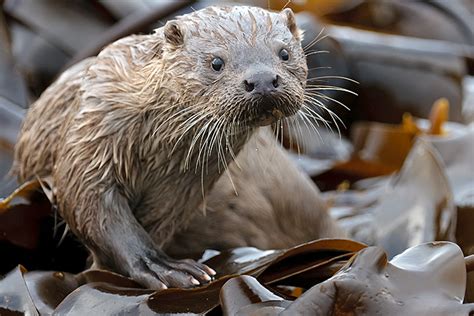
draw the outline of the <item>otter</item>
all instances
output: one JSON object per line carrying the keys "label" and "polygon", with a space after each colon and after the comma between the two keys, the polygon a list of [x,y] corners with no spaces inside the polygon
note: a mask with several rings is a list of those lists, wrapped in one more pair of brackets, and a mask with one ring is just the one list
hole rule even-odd
{"label": "otter", "polygon": [[72,231],[90,249],[95,267],[109,269],[130,277],[149,288],[190,287],[209,282],[215,273],[213,269],[190,259],[175,260],[161,250],[177,230],[186,226],[198,208],[205,208],[206,195],[258,128],[296,114],[304,103],[304,92],[308,70],[301,44],[302,32],[296,27],[294,14],[290,9],[274,12],[248,6],[218,6],[211,7],[178,17],[149,35],[133,35],[114,42],[98,54],[73,66],[62,74],[31,107],[26,116],[15,150],[13,171],[21,182],[36,177],[51,176],[58,210]]}

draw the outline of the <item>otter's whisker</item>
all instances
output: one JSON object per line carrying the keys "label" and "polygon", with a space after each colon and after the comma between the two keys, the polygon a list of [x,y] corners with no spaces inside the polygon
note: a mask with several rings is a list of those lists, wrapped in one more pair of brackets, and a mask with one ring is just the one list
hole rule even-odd
{"label": "otter's whisker", "polygon": [[[312,107],[306,104],[302,107],[302,111],[308,111],[311,115],[316,121],[315,123],[319,126],[318,122],[321,122],[327,126],[328,122],[327,120],[322,117],[320,113],[316,112],[316,110],[314,109],[312,109]],[[313,98],[314,97],[307,96],[307,98],[308,100],[313,102],[313,104],[316,104],[318,108],[322,108],[326,106],[323,104],[318,100]]]}
{"label": "otter's whisker", "polygon": [[242,169],[236,158],[237,158],[233,148],[232,139],[232,137],[230,141],[227,135],[226,138],[226,143],[228,147],[229,151],[229,152],[234,162],[239,169]]}
{"label": "otter's whisker", "polygon": [[[316,77],[308,78],[307,81],[311,81],[315,80],[316,81],[320,79],[339,79],[348,81],[352,82],[356,84],[359,84],[359,82],[353,79],[343,76],[320,76]],[[318,68],[320,67],[315,67]]]}
{"label": "otter's whisker", "polygon": [[303,47],[303,51],[305,51],[309,49],[317,43],[326,38],[329,35],[322,36],[320,39],[320,36],[324,33],[325,29],[325,27],[323,27],[320,31],[315,37],[312,41]]}
{"label": "otter's whisker", "polygon": [[[200,139],[199,146],[199,150],[196,159],[196,167],[195,172],[197,172],[197,169],[200,164],[202,171],[203,171],[205,164],[206,166],[206,161],[208,161],[205,155],[205,151],[207,147],[208,142],[207,140],[209,136],[210,132],[210,128],[211,128],[215,125],[211,123],[214,120],[210,120],[202,127],[204,128],[203,135]],[[202,160],[201,162],[201,158],[202,156]]]}
{"label": "otter's whisker", "polygon": [[223,125],[225,124],[225,118],[223,117],[219,117],[219,118],[215,123],[212,128],[209,132],[211,138],[210,139],[209,143],[208,148],[205,154],[206,156],[207,162],[209,162],[209,157],[214,154],[214,145],[216,145],[215,152],[217,155],[217,163],[219,171],[220,169],[220,162],[221,158],[219,154],[218,147],[216,142],[219,138],[222,132]]}
{"label": "otter's whisker", "polygon": [[[185,121],[187,122],[190,120],[194,119],[194,121],[187,126],[182,123],[179,126],[177,130],[181,135],[176,142],[170,152],[170,155],[174,153],[175,150],[183,139],[187,136],[187,132],[193,128],[201,121],[207,117],[207,115],[203,115],[199,116],[200,115],[195,115],[192,117]],[[181,131],[183,127],[184,129],[185,127],[184,131]],[[194,118],[197,117],[196,119]]]}
{"label": "otter's whisker", "polygon": [[[177,119],[186,115],[190,112],[194,110],[193,107],[189,106],[191,107],[186,107],[178,111],[167,118],[163,121],[160,120],[163,119],[159,116],[155,117],[154,120],[155,121],[160,122],[160,124],[165,124],[169,122],[174,119]],[[184,102],[183,103],[184,105]]]}
{"label": "otter's whisker", "polygon": [[[307,144],[305,144],[305,139],[303,134],[301,125],[299,124],[298,119],[300,114],[295,115],[297,116],[292,117],[292,128],[296,131],[297,135],[296,145],[297,145],[298,154],[300,155],[302,151],[301,148],[307,148]],[[301,140],[301,144],[300,142]]]}
{"label": "otter's whisker", "polygon": [[200,158],[202,153],[203,161],[203,166],[205,162],[206,168],[206,174],[208,174],[209,157],[210,157],[212,150],[211,146],[210,145],[210,138],[212,135],[214,131],[214,134],[217,127],[216,127],[219,121],[219,120],[215,121],[215,119],[212,125],[207,131],[204,143],[199,150],[198,159]]}
{"label": "otter's whisker", "polygon": [[[318,66],[320,67],[316,67],[308,68],[308,72],[311,71],[315,70],[328,69],[332,69],[332,67],[330,66]],[[307,81],[311,79],[312,78],[308,78]]]}
{"label": "otter's whisker", "polygon": [[325,53],[329,54],[330,52],[325,50],[321,50],[319,51],[315,51],[307,53],[305,53],[306,58],[307,57],[318,54],[325,54]]}
{"label": "otter's whisker", "polygon": [[[225,157],[225,153],[223,147],[223,140],[224,134],[222,130],[221,131],[218,141],[217,140],[218,157],[222,162],[222,166],[223,170],[226,170],[227,166],[226,158]],[[220,165],[219,161],[218,164],[219,172],[221,172]]]}
{"label": "otter's whisker", "polygon": [[279,120],[280,129],[281,129],[280,141],[280,145],[282,145],[284,141],[285,132],[286,132],[285,128],[285,124],[284,124],[283,120]]}
{"label": "otter's whisker", "polygon": [[[224,160],[225,162],[225,169],[226,173],[234,191],[235,195],[238,196],[238,194],[234,181],[233,181],[231,173],[226,160]],[[224,129],[224,136],[227,148],[235,163],[236,162],[236,156],[232,148],[229,143],[228,138],[228,137],[225,132],[226,129]]]}
{"label": "otter's whisker", "polygon": [[[218,119],[215,125],[216,127],[214,132],[213,130],[213,134],[214,134],[211,139],[210,146],[211,151],[213,147],[217,140],[218,139],[221,126],[223,123],[224,118],[222,117],[219,119]],[[211,152],[208,152],[208,157],[210,156]],[[216,152],[218,152],[217,148],[217,144],[216,147]],[[218,157],[218,165],[219,163],[219,155]]]}
{"label": "otter's whisker", "polygon": [[[205,200],[205,196],[204,175],[204,170],[208,171],[208,158],[205,157],[205,149],[210,150],[207,148],[207,140],[209,136],[210,132],[211,131],[207,131],[207,136],[204,144],[203,145],[201,141],[199,153],[197,159],[196,167],[196,171],[197,171],[197,167],[199,163],[201,155],[201,153],[203,153],[202,158],[203,159],[201,163],[201,191],[203,198],[203,200]],[[213,120],[209,120],[207,125],[205,129],[207,130],[210,125],[212,121]],[[211,129],[218,123],[213,123]],[[204,147],[204,152],[203,150]]]}
{"label": "otter's whisker", "polygon": [[[307,104],[306,103],[308,101],[305,101],[305,103],[302,107],[300,110],[300,112],[305,112],[307,111],[310,112],[306,114],[308,114],[312,117],[311,118],[315,119],[315,123],[318,127],[320,126],[319,123],[320,122],[326,123],[324,118],[320,115]],[[312,114],[311,113],[314,113],[314,115]]]}
{"label": "otter's whisker", "polygon": [[[309,106],[306,106],[304,109],[310,113],[306,113],[305,112],[306,116],[310,116],[317,121],[319,121],[323,123],[326,127],[332,131],[332,127],[330,126],[329,121],[323,118],[322,117],[322,116]],[[314,99],[310,99],[312,98],[308,97],[313,103],[314,104],[318,105],[318,108],[323,108],[326,106],[320,102],[321,101]]]}
{"label": "otter's whisker", "polygon": [[314,122],[308,119],[307,116],[308,115],[304,110],[299,113],[299,117],[301,117],[303,123],[308,131],[314,130],[319,136],[319,131],[317,130],[317,126],[314,125],[314,123],[318,124],[318,122],[317,120]]}
{"label": "otter's whisker", "polygon": [[356,96],[358,95],[357,93],[351,90],[339,87],[327,85],[310,85],[312,84],[308,85],[307,86],[306,90],[311,91],[327,91],[325,90],[332,91],[340,91],[344,92],[349,93]]}
{"label": "otter's whisker", "polygon": [[[289,144],[289,148],[292,149],[293,149],[294,140],[293,139],[293,134],[292,136],[293,129],[291,123],[292,125],[293,121],[294,120],[288,119],[283,122],[283,124],[284,124],[288,127],[287,130],[286,134],[288,139]],[[299,150],[298,151],[299,153]]]}
{"label": "otter's whisker", "polygon": [[349,111],[350,111],[350,108],[345,105],[345,104],[340,101],[326,95],[321,93],[308,91],[307,94],[313,97],[318,97],[335,103],[341,106],[345,109]]}
{"label": "otter's whisker", "polygon": [[[185,165],[186,167],[189,166],[189,161],[191,157],[194,150],[194,148],[197,143],[201,138],[204,134],[205,135],[206,130],[211,122],[211,120],[210,120],[202,126],[198,132],[193,138],[190,144],[190,146],[185,159]],[[196,162],[196,167],[195,172],[197,171],[197,167],[199,162],[199,159],[197,159]]]}
{"label": "otter's whisker", "polygon": [[[193,152],[194,148],[194,147],[201,136],[205,130],[206,126],[207,125],[203,125],[193,136],[192,138],[185,158],[184,165],[185,170],[188,170],[189,166],[189,160]],[[184,137],[185,133],[181,136]]]}
{"label": "otter's whisker", "polygon": [[341,119],[333,112],[327,108],[325,108],[325,109],[331,117],[337,129],[339,138],[341,139],[341,132],[339,126],[336,121],[336,119],[339,120],[344,127],[345,128],[346,128],[345,125]]}
{"label": "otter's whisker", "polygon": [[337,128],[339,137],[341,137],[341,133],[338,125],[336,121],[336,119],[345,127],[346,127],[344,123],[339,117],[339,116],[329,109],[320,101],[312,97],[308,96],[313,102],[320,105],[320,108],[324,109],[330,116],[336,127]]}
{"label": "otter's whisker", "polygon": [[[303,120],[303,121],[308,129],[309,130],[313,129],[316,133],[321,141],[324,142],[324,141],[321,135],[320,134],[319,130],[315,127],[311,120],[308,118],[306,113],[302,112],[301,111],[300,116]],[[309,127],[308,125],[309,123]]]}

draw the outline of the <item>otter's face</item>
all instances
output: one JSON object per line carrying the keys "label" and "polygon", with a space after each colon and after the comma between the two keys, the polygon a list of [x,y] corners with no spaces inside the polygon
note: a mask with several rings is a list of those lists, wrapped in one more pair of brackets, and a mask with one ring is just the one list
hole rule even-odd
{"label": "otter's face", "polygon": [[279,13],[274,13],[258,8],[237,6],[235,7],[211,7],[179,18],[166,24],[163,33],[167,43],[164,48],[163,57],[168,63],[167,71],[173,74],[170,79],[179,78],[179,82],[173,82],[185,91],[187,97],[193,96],[195,103],[188,106],[197,108],[206,106],[210,118],[225,120],[222,126],[243,127],[253,127],[271,124],[277,120],[295,114],[303,104],[304,91],[307,73],[306,59],[301,44],[302,34],[296,26],[293,12],[288,8]]}

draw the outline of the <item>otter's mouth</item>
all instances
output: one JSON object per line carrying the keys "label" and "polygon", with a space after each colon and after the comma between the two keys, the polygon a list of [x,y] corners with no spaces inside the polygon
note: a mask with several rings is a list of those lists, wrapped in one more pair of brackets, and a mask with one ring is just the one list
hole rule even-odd
{"label": "otter's mouth", "polygon": [[263,99],[259,102],[258,106],[259,112],[258,110],[256,117],[251,121],[257,126],[264,126],[272,124],[279,120],[296,114],[300,107],[295,105],[283,104],[272,98],[273,99]]}
{"label": "otter's mouth", "polygon": [[275,108],[270,112],[262,113],[255,121],[255,123],[259,126],[264,126],[269,125],[287,116],[280,110],[276,108]]}

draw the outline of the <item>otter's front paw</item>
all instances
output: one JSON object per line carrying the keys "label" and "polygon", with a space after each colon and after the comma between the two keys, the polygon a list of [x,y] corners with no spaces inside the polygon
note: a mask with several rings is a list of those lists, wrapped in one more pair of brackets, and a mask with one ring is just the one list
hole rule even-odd
{"label": "otter's front paw", "polygon": [[205,265],[190,259],[179,260],[175,260],[168,258],[147,258],[142,258],[138,264],[133,266],[130,276],[138,282],[148,288],[159,289],[164,289],[171,287],[187,288],[201,285],[209,282],[216,273],[214,270]]}

